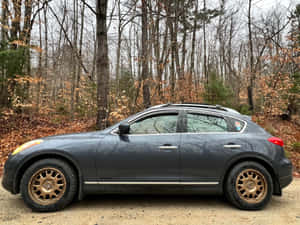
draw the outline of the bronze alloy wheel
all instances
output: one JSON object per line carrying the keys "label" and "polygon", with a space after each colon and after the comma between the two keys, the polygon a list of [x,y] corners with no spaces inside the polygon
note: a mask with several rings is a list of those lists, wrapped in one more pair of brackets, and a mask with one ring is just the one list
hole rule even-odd
{"label": "bronze alloy wheel", "polygon": [[267,194],[268,188],[267,182],[266,179],[263,174],[258,171],[254,169],[245,169],[237,176],[235,189],[240,198],[249,203],[259,203],[264,200]]}
{"label": "bronze alloy wheel", "polygon": [[63,173],[59,170],[55,168],[42,168],[32,175],[28,184],[28,192],[32,200],[36,203],[42,205],[50,205],[55,203],[61,199],[64,194],[66,190],[66,179]]}

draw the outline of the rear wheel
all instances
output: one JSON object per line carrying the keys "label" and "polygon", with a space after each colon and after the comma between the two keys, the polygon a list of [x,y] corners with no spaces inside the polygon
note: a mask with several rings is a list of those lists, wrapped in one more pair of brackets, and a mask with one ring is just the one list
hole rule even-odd
{"label": "rear wheel", "polygon": [[77,179],[75,171],[65,162],[61,160],[53,159],[45,159],[39,161],[35,163],[26,170],[21,180],[20,188],[22,197],[27,205],[35,211],[47,212],[50,211],[56,211],[62,209],[68,205],[73,199],[76,193],[77,189]]}
{"label": "rear wheel", "polygon": [[230,171],[226,183],[226,195],[230,202],[236,206],[241,209],[250,210],[257,210],[265,207],[270,200],[272,196],[273,190],[273,184],[272,179],[268,171],[261,165],[255,162],[249,161],[238,164]]}

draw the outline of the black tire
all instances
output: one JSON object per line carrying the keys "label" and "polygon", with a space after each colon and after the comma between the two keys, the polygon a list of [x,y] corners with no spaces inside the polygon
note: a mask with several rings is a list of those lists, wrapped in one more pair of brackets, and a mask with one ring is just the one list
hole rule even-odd
{"label": "black tire", "polygon": [[[51,212],[60,210],[64,208],[71,203],[75,196],[77,192],[77,177],[75,172],[69,164],[62,160],[54,159],[44,159],[36,162],[26,170],[21,180],[20,185],[20,190],[22,197],[25,202],[33,211],[44,212]],[[54,174],[56,169],[63,177],[64,179],[63,181],[64,185],[62,185],[64,191],[60,194],[60,198],[55,199],[50,201],[57,201],[52,203],[39,203],[38,200],[40,199],[35,199],[34,193],[29,186],[32,183],[33,177],[38,176],[39,171],[44,171],[42,170],[46,168],[53,168]],[[40,184],[40,187],[44,188],[45,187]]]}
{"label": "black tire", "polygon": [[[237,165],[230,171],[225,184],[225,194],[228,200],[234,205],[240,209],[245,210],[258,210],[263,208],[267,205],[271,198],[273,193],[273,183],[272,178],[270,174],[261,164],[251,161],[245,161]],[[241,182],[243,186],[243,181],[237,179],[243,178],[244,173],[241,177],[241,173],[244,171],[256,171],[261,178],[260,179],[264,181],[265,185],[264,192],[260,194],[256,194],[261,197],[257,199],[253,196],[253,199],[243,199],[240,195],[242,195],[236,182]],[[250,197],[252,198],[252,193]],[[254,193],[256,197],[255,191]],[[254,176],[256,175],[251,175]],[[256,186],[255,189],[256,191]]]}

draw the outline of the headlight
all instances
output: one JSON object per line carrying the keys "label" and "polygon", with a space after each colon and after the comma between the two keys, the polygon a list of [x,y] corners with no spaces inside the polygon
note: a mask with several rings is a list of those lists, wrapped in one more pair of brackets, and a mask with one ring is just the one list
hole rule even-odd
{"label": "headlight", "polygon": [[29,142],[28,142],[18,147],[12,154],[13,155],[14,155],[26,149],[35,145],[41,144],[43,141],[44,140],[34,140]]}

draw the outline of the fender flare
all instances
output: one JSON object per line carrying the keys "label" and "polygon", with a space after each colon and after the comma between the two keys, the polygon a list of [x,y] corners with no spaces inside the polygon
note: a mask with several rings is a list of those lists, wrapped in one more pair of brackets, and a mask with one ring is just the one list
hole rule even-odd
{"label": "fender flare", "polygon": [[254,161],[262,164],[268,171],[273,179],[274,189],[274,194],[277,195],[281,195],[281,190],[278,178],[278,176],[277,172],[272,165],[272,163],[264,156],[262,154],[254,153],[249,152],[249,153],[242,154],[235,157],[230,160],[226,165],[224,171],[221,176],[220,181],[220,187],[223,193],[224,191],[224,187],[225,181],[231,169],[236,165],[241,162],[246,161]]}
{"label": "fender flare", "polygon": [[49,158],[52,158],[61,159],[65,161],[71,165],[76,172],[78,177],[78,198],[80,201],[83,197],[83,177],[82,172],[79,166],[79,164],[71,155],[64,151],[58,150],[42,150],[44,151],[39,151],[33,154],[28,155],[28,157],[25,157],[22,161],[22,162],[18,167],[15,174],[14,178],[13,187],[13,192],[15,193],[19,193],[20,185],[20,181],[25,169],[29,167],[31,164],[38,160]]}

